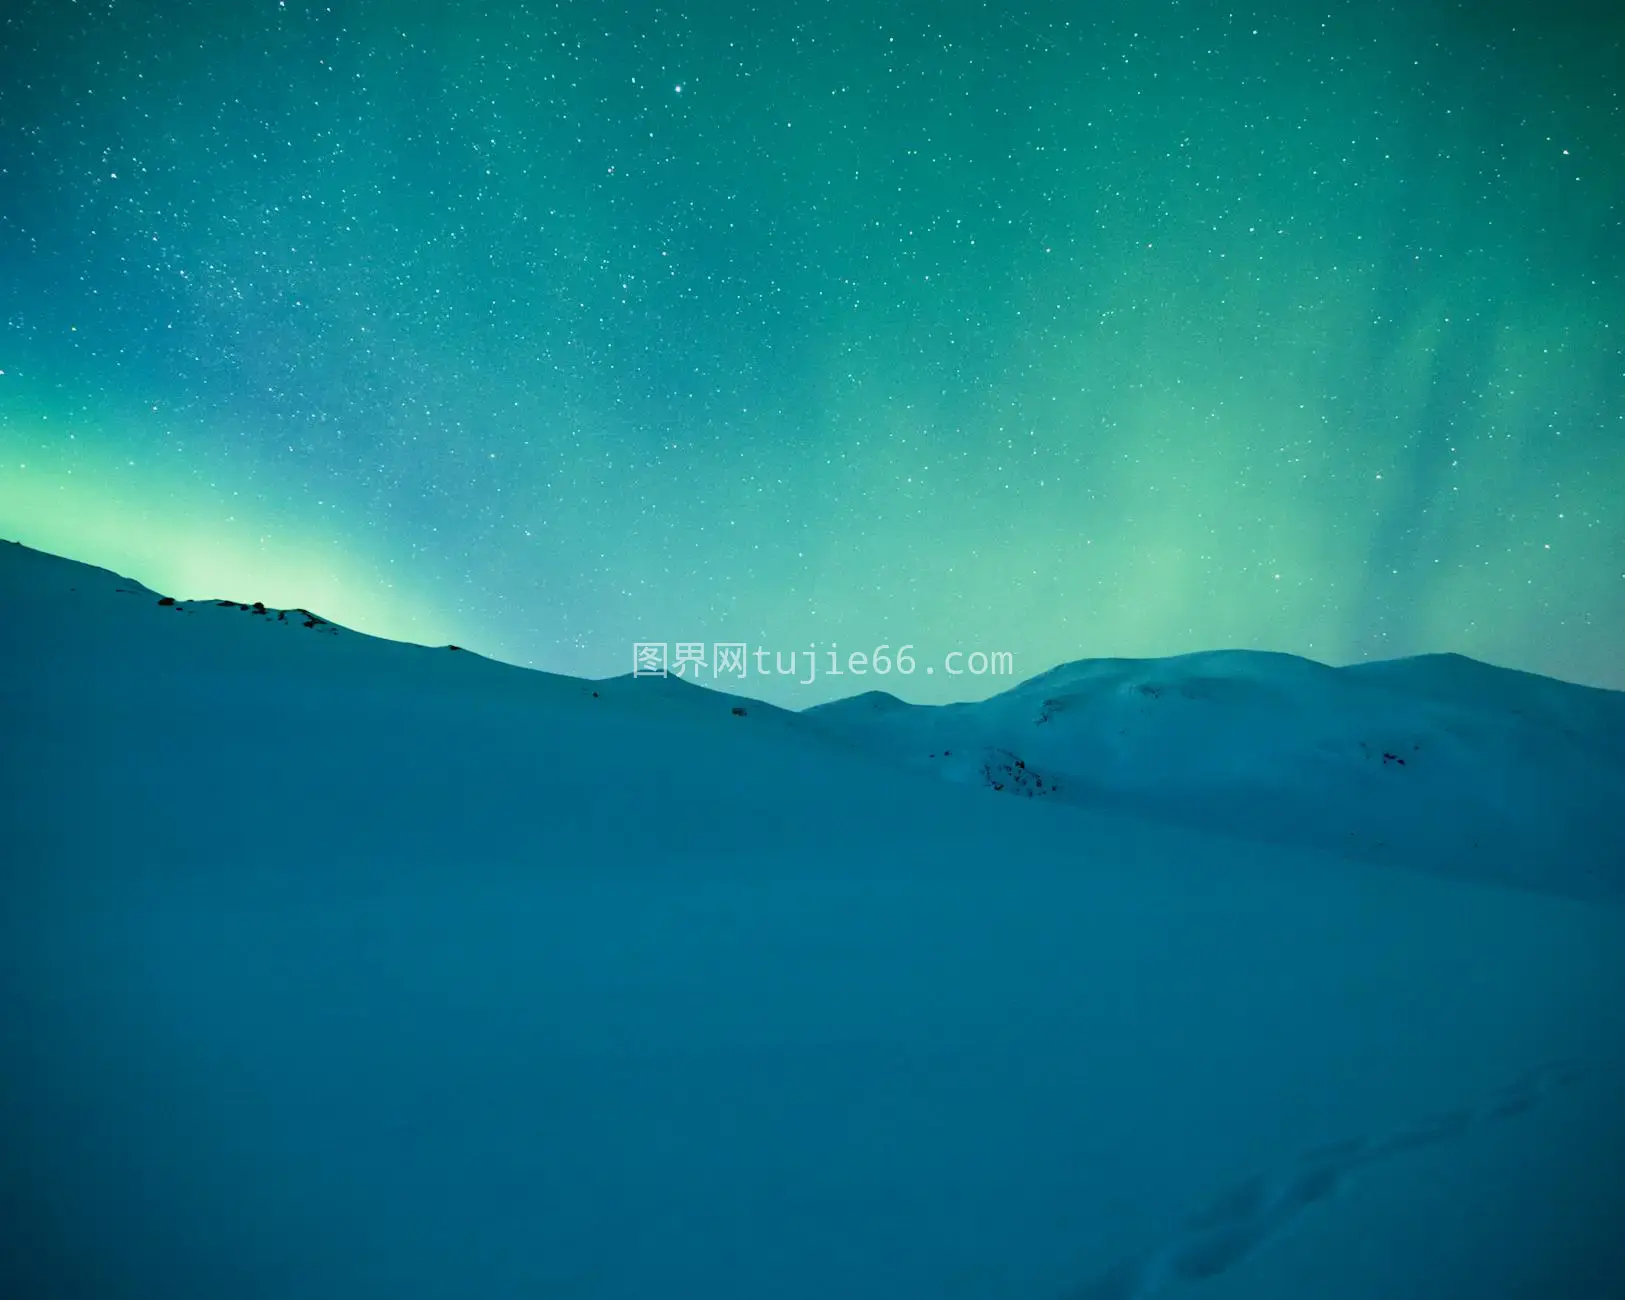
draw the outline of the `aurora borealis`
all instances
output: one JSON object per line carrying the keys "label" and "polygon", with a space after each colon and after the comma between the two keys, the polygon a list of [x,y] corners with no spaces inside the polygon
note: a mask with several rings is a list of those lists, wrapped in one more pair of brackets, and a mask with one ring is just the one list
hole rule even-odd
{"label": "aurora borealis", "polygon": [[[174,594],[306,606],[353,627],[591,677],[629,671],[634,642],[740,642],[781,651],[911,644],[923,663],[956,651],[1011,651],[1019,678],[1076,658],[1255,646],[1340,663],[1443,649],[1592,684],[1625,688],[1625,20],[1611,5],[971,3],[600,5],[19,0],[0,25],[0,535],[122,571]],[[910,699],[974,698],[1013,683],[935,676],[822,689],[754,679],[734,689],[797,705],[880,685]]]}

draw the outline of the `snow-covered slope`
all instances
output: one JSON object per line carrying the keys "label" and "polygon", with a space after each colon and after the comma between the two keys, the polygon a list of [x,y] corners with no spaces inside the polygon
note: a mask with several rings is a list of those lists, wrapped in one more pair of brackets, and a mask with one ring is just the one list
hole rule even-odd
{"label": "snow-covered slope", "polygon": [[959,781],[1030,797],[1139,810],[1156,818],[1467,878],[1594,898],[1625,896],[1625,696],[1441,655],[1337,669],[1288,655],[1228,650],[1159,660],[1095,660],[1064,665],[981,703],[914,707],[885,694],[870,694],[813,708],[807,715],[832,731]]}
{"label": "snow-covered slope", "polygon": [[1039,801],[975,797],[793,715],[673,682],[584,682],[512,669],[460,651],[383,643],[289,612],[163,599],[109,573],[0,545],[0,716],[5,784],[0,865],[0,1295],[39,1297],[349,1300],[485,1298],[776,1300],[1133,1300],[1163,1294],[1237,1300],[1625,1295],[1617,1210],[1625,1193],[1625,911],[1569,898],[1479,886]]}

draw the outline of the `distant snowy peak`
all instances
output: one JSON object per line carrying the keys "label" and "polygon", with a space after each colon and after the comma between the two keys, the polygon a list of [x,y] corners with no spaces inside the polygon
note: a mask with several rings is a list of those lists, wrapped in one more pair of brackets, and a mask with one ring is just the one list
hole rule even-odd
{"label": "distant snowy peak", "polygon": [[914,708],[898,697],[886,692],[875,690],[811,709],[806,712],[815,712],[819,708],[838,708],[855,712],[886,713]]}
{"label": "distant snowy peak", "polygon": [[1218,698],[1239,699],[1250,691],[1260,698],[1316,700],[1317,691],[1348,692],[1351,683],[1464,707],[1541,719],[1553,724],[1617,737],[1625,724],[1625,693],[1574,684],[1481,662],[1459,654],[1439,653],[1335,667],[1278,651],[1220,650],[1164,658],[1083,660],[1060,665],[1004,692],[1003,696],[1094,694],[1107,687],[1158,697],[1165,694],[1184,699]]}
{"label": "distant snowy peak", "polygon": [[976,705],[914,706],[871,694],[808,709],[809,721],[959,783],[1066,803],[1119,806],[1155,817],[1260,839],[1315,845],[1352,856],[1497,881],[1596,896],[1625,896],[1625,729],[1625,694],[1562,683],[1445,654],[1338,669],[1286,654],[1228,650],[1149,660],[1088,660],[1064,664]]}
{"label": "distant snowy peak", "polygon": [[1138,659],[1112,658],[1082,660],[1061,664],[1013,688],[1005,694],[1041,689],[1056,691],[1110,682],[1121,685],[1159,678],[1166,680],[1220,678],[1231,681],[1250,680],[1276,685],[1287,680],[1313,680],[1338,670],[1305,658],[1277,652],[1220,649],[1164,658]]}

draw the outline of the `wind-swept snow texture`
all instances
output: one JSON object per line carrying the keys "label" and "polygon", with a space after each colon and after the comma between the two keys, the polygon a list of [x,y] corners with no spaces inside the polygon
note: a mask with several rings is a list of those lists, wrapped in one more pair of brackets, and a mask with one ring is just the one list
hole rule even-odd
{"label": "wind-swept snow texture", "polygon": [[[1206,1300],[1558,1300],[1625,1296],[1625,914],[1565,852],[1612,823],[1583,800],[1616,778],[1618,699],[1447,660],[1362,669],[1371,745],[1450,743],[1460,765],[1489,737],[1484,780],[1512,770],[1507,728],[1563,769],[1563,781],[1485,790],[1407,762],[1404,773],[1454,793],[1407,812],[1433,844],[1451,844],[1475,818],[1545,829],[1547,849],[1506,888],[1480,867],[1401,869],[1302,846],[1308,834],[1212,834],[1179,800],[1200,795],[1222,710],[1198,695],[1156,723],[1170,753],[1162,796],[1145,752],[1135,816],[1114,812],[1110,782],[1075,804],[954,785],[823,720],[667,681],[584,682],[505,667],[467,652],[378,642],[303,612],[166,599],[114,574],[0,545],[5,820],[0,921],[0,1295],[168,1300],[1135,1300],[1164,1293]],[[1300,687],[1314,665],[1251,658],[1155,669],[1227,697],[1291,699],[1299,731],[1342,744],[1348,696]],[[1240,754],[1226,789],[1266,816],[1270,782],[1323,809],[1343,810],[1396,774],[1337,750],[1318,765]],[[1077,665],[1022,689],[1056,701],[1077,691]],[[977,738],[1041,767],[1016,733]]]}

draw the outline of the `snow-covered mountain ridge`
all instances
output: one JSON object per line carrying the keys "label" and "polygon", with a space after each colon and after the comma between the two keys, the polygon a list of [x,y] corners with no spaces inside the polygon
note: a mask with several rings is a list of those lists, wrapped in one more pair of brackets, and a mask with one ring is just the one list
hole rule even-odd
{"label": "snow-covered mountain ridge", "polygon": [[1625,694],[1558,682],[1446,654],[1336,668],[1281,653],[1221,651],[1156,660],[1089,660],[1062,665],[983,702],[917,707],[877,692],[808,709],[809,720],[951,780],[1056,802],[1135,809],[1147,816],[1445,874],[1599,898],[1625,895]]}
{"label": "snow-covered mountain ridge", "polygon": [[[801,746],[850,748],[976,789],[1101,809],[1451,876],[1600,900],[1625,896],[1625,693],[1586,688],[1445,654],[1335,668],[1285,654],[1225,650],[1157,660],[1087,660],[1061,665],[983,702],[919,707],[877,691],[795,713],[670,678],[592,682],[508,667],[451,646],[431,651],[356,634],[308,610],[277,610],[234,599],[175,600],[120,576],[8,544],[0,552],[14,617],[37,600],[36,636],[22,646],[62,663],[116,630],[105,623],[117,611],[178,662],[195,653],[230,654],[234,672],[285,671],[314,653],[329,684],[360,675],[355,688],[374,693],[392,683],[422,691],[484,694],[499,679],[511,700],[592,701],[612,715],[634,698],[638,718],[657,726],[685,717],[738,720],[799,736]],[[258,624],[327,639],[328,648],[293,647],[258,631]],[[424,655],[461,654],[463,676],[428,670]],[[214,629],[206,643],[189,634],[199,618]]]}

